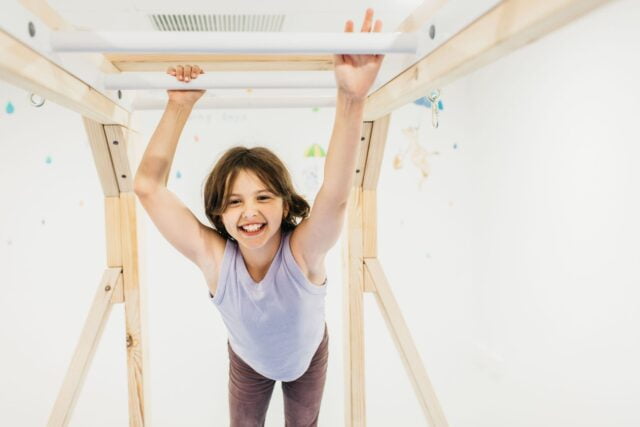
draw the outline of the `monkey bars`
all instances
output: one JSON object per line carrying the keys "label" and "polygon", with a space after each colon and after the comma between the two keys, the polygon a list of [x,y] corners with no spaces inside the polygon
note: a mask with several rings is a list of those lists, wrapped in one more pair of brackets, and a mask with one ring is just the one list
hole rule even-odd
{"label": "monkey bars", "polygon": [[[363,299],[366,292],[374,295],[393,339],[428,424],[432,427],[447,427],[447,421],[377,255],[377,185],[391,113],[397,108],[422,96],[430,90],[449,83],[570,22],[610,0],[504,0],[368,97],[357,169],[349,204],[347,225],[348,239],[344,240],[345,400],[345,426],[366,426]],[[107,233],[107,264],[75,353],[49,420],[49,426],[67,426],[112,304],[125,304],[129,405],[130,426],[148,426],[147,357],[143,303],[139,281],[135,207],[127,149],[132,132],[128,129],[129,113],[117,103],[61,67],[43,53],[47,32],[41,28],[33,40],[23,34],[27,22],[12,22],[4,9],[0,19],[0,77],[24,89],[37,92],[85,116],[84,123],[105,197],[105,226]],[[300,48],[311,52],[352,53],[387,53],[386,48],[402,53],[416,48],[414,36],[375,34],[331,35],[331,40],[315,40],[319,33],[302,35],[296,40],[289,34],[268,34],[260,41],[254,35],[233,34],[234,40],[226,39],[230,35],[176,34],[133,35],[129,40],[125,34],[72,32],[60,33],[52,31],[51,44],[60,51],[102,52],[165,51],[172,49],[211,49],[204,52],[290,52]],[[21,0],[22,5],[38,15],[37,24],[46,23],[51,30],[70,27],[42,0]],[[402,27],[415,29],[429,19],[443,0],[433,3],[427,0]],[[163,54],[153,59],[160,65],[177,59],[175,55]],[[104,56],[96,63],[113,72],[114,65]],[[286,59],[300,67],[301,57]],[[328,66],[325,59],[315,60],[325,70]],[[11,1],[5,8],[19,15]],[[268,39],[276,48],[260,44]],[[226,44],[213,47],[203,45],[208,43]],[[251,62],[256,57],[246,56],[245,60]],[[185,42],[193,40],[194,44],[188,47]]]}
{"label": "monkey bars", "polygon": [[101,32],[75,31],[57,31],[52,33],[50,41],[52,49],[57,52],[96,52],[101,53],[114,52],[177,53],[223,53],[282,54],[287,53],[310,54],[330,53],[335,54],[369,54],[416,53],[419,37],[412,33],[324,33],[224,32]]}

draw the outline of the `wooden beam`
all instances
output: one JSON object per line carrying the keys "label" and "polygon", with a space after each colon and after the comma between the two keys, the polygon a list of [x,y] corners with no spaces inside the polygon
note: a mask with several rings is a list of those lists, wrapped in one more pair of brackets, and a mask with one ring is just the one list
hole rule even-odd
{"label": "wooden beam", "polygon": [[42,96],[51,101],[61,105],[92,119],[100,123],[117,124],[128,127],[129,121],[129,112],[60,67],[12,37],[4,31],[0,31],[0,78],[29,92],[33,92]]}
{"label": "wooden beam", "polygon": [[379,176],[385,149],[391,114],[387,115],[376,120],[373,123],[364,171],[364,177],[362,185],[365,190],[374,190],[378,187]]}
{"label": "wooden beam", "polygon": [[101,123],[86,117],[82,118],[93,156],[94,162],[105,197],[118,197],[120,192],[111,157],[110,150],[104,127]]}
{"label": "wooden beam", "polygon": [[[55,31],[59,30],[68,31],[73,31],[77,29],[69,23],[50,6],[46,0],[19,0],[20,4],[43,21],[48,28]],[[92,54],[84,56],[95,64],[97,68],[106,73],[113,73],[118,72],[118,69],[113,66],[102,54]]]}
{"label": "wooden beam", "polygon": [[51,413],[48,423],[49,427],[67,426],[78,398],[91,363],[111,311],[113,294],[122,278],[122,268],[108,268],[104,272],[96,293],[71,362]]}
{"label": "wooden beam", "polygon": [[105,207],[105,224],[107,252],[107,265],[110,267],[122,267],[122,236],[121,227],[120,204],[120,198],[119,195],[114,197],[104,197]]}
{"label": "wooden beam", "polygon": [[125,136],[126,129],[120,126],[114,125],[105,125],[104,128],[114,170],[120,192],[133,192],[133,183],[134,177],[131,171],[128,152],[129,138]]}
{"label": "wooden beam", "polygon": [[428,425],[432,427],[446,427],[448,424],[428,376],[409,330],[379,261],[374,258],[365,258],[365,275],[377,290],[374,294],[382,315],[395,344],[425,416],[428,421]]}
{"label": "wooden beam", "polygon": [[362,187],[358,186],[353,188],[350,195],[347,218],[347,224],[348,236],[343,247],[344,300],[343,298],[344,339],[345,411],[345,427],[364,427],[366,423],[365,397],[364,324],[363,300],[364,284],[363,246]]}
{"label": "wooden beam", "polygon": [[144,399],[148,394],[148,381],[146,373],[148,372],[148,351],[146,347],[148,340],[146,329],[146,306],[139,280],[136,205],[135,194],[129,193],[120,193],[120,217],[124,287],[125,320],[126,326],[127,358],[129,401],[129,425],[142,427],[149,423],[148,399]]}
{"label": "wooden beam", "polygon": [[363,122],[363,126],[362,131],[360,148],[357,161],[355,175],[352,188],[362,187],[364,179],[366,163],[367,159],[367,153],[369,149],[373,125],[373,122]]}
{"label": "wooden beam", "polygon": [[187,64],[198,65],[205,71],[329,71],[334,69],[333,55],[259,55],[173,54],[114,54],[105,54],[106,58],[121,72],[149,72],[153,71],[164,72],[168,67]]}
{"label": "wooden beam", "polygon": [[364,120],[374,120],[385,115],[394,110],[427,94],[433,89],[443,87],[461,77],[543,36],[560,27],[565,25],[610,0],[505,0],[462,30],[445,43],[391,80],[368,97],[364,116]]}

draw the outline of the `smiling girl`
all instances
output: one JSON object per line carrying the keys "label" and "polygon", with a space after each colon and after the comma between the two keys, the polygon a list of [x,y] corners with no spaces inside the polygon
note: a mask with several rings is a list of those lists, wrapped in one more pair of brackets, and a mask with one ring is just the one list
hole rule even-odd
{"label": "smiling girl", "polygon": [[[337,90],[335,121],[325,163],[324,179],[312,208],[294,189],[289,173],[279,158],[264,147],[235,147],[223,153],[206,180],[204,195],[206,214],[213,227],[202,224],[166,185],[180,134],[195,103],[204,94],[203,90],[169,90],[167,106],[144,154],[135,178],[135,192],[157,228],[172,245],[200,268],[205,278],[211,300],[220,312],[228,331],[230,420],[232,426],[263,426],[275,382],[282,381],[286,426],[317,426],[328,361],[328,334],[324,314],[327,277],[324,264],[326,254],[338,241],[344,221],[359,149],[365,99],[376,77],[383,59],[383,55],[336,55],[334,59]],[[168,69],[168,73],[186,83],[204,72],[198,67],[186,65]],[[362,25],[361,32],[380,32],[383,24],[378,20],[373,24],[373,11],[368,9]],[[353,21],[347,21],[344,32],[353,32]]]}

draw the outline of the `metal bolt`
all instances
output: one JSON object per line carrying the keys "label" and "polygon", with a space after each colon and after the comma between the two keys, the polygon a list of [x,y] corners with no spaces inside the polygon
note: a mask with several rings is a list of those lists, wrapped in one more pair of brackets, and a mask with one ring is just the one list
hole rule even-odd
{"label": "metal bolt", "polygon": [[125,179],[126,177],[127,179],[127,175],[123,174],[122,173],[121,178]]}
{"label": "metal bolt", "polygon": [[360,173],[360,169],[356,169],[356,173]]}
{"label": "metal bolt", "polygon": [[31,93],[29,97],[30,102],[33,106],[37,108],[43,106],[45,102],[45,98],[41,96],[34,93]]}
{"label": "metal bolt", "polygon": [[118,99],[122,99],[122,92],[123,91],[119,90],[118,89],[117,94]]}
{"label": "metal bolt", "polygon": [[366,138],[363,136],[361,137],[361,141],[365,141]]}
{"label": "metal bolt", "polygon": [[119,141],[115,140],[111,143],[113,143],[113,145],[118,145],[119,143]]}
{"label": "metal bolt", "polygon": [[435,25],[431,25],[429,29],[429,35],[431,39],[434,39],[435,37],[436,30]]}
{"label": "metal bolt", "polygon": [[28,32],[30,36],[30,37],[34,37],[36,32],[35,25],[34,26],[33,22],[29,22],[28,25]]}
{"label": "metal bolt", "polygon": [[108,284],[105,288],[105,291],[109,291],[111,290],[111,286],[109,285]]}

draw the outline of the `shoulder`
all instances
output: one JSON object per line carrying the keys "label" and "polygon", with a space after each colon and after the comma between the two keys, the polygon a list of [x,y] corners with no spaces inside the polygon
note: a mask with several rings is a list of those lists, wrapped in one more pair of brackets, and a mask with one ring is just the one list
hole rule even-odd
{"label": "shoulder", "polygon": [[302,222],[295,229],[290,232],[289,237],[289,245],[291,253],[296,263],[310,282],[319,285],[323,283],[326,277],[326,273],[324,265],[325,257],[326,253],[319,256],[314,256],[309,253],[305,253],[300,244],[299,235],[299,227]]}
{"label": "shoulder", "polygon": [[214,295],[216,290],[220,271],[223,263],[225,249],[227,244],[227,240],[221,236],[218,232],[213,229],[208,229],[206,236],[206,250],[204,255],[198,264],[205,278],[210,291]]}

